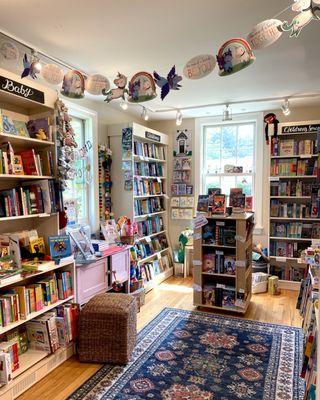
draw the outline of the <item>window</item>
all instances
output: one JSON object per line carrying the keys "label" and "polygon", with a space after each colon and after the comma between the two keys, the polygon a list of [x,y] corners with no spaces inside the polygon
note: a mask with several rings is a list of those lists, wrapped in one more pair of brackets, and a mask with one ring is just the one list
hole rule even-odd
{"label": "window", "polygon": [[[79,156],[75,163],[76,175],[74,179],[68,181],[68,185],[67,189],[63,193],[63,197],[64,201],[69,200],[76,200],[77,204],[77,212],[78,222],[83,223],[89,223],[89,198],[88,181],[86,171],[86,165],[89,161],[84,158],[80,158]],[[81,149],[85,144],[86,140],[85,121],[82,119],[72,116],[71,117],[72,119],[71,124],[75,134],[75,141],[77,142],[78,146],[77,150]]]}
{"label": "window", "polygon": [[[231,188],[241,188],[246,195],[254,195],[254,189],[255,181],[254,177],[255,165],[255,140],[256,124],[253,122],[248,123],[213,125],[208,125],[203,127],[203,173],[202,192],[206,194],[209,187],[218,187],[222,189],[222,193],[229,195]],[[225,172],[225,165],[239,166],[243,167],[243,172],[239,173],[229,173]]]}

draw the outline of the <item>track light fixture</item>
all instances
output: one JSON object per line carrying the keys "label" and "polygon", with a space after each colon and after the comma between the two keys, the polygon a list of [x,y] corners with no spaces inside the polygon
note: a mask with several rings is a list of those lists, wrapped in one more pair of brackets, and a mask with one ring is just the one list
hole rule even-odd
{"label": "track light fixture", "polygon": [[183,119],[182,114],[180,110],[177,110],[176,119],[176,124],[177,126],[181,126],[182,122]]}
{"label": "track light fixture", "polygon": [[141,117],[146,121],[150,120],[149,119],[148,112],[147,114],[147,110],[144,106],[142,109]]}
{"label": "track light fixture", "polygon": [[233,110],[229,109],[229,105],[227,103],[223,112],[223,116],[222,121],[232,121],[232,111]]}
{"label": "track light fixture", "polygon": [[285,99],[284,103],[281,107],[282,111],[285,116],[288,116],[289,115],[291,111],[290,109],[289,100],[287,99]]}

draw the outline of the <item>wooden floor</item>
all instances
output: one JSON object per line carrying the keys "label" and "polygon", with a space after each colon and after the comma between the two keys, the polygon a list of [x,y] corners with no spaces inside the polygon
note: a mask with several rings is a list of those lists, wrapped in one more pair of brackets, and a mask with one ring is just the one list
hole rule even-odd
{"label": "wooden floor", "polygon": [[[95,364],[80,364],[74,356],[67,361],[18,398],[20,400],[34,400],[38,399],[45,400],[64,400],[78,387],[83,383],[99,369],[101,365]],[[147,294],[145,304],[138,315],[138,328],[139,330],[152,319],[165,307],[173,307],[182,309],[193,310],[192,297],[192,278],[187,279],[172,277],[165,282],[158,288],[153,290]],[[244,318],[260,321],[287,325],[292,326],[301,326],[301,320],[298,312],[295,308],[297,296],[297,291],[282,291],[281,295],[273,296],[266,294],[253,295],[252,301]]]}

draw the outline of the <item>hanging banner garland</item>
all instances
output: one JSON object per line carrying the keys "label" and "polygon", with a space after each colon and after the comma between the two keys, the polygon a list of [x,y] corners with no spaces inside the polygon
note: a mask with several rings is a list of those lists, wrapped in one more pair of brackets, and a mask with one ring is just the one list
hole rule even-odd
{"label": "hanging banner garland", "polygon": [[26,53],[24,55],[23,62],[23,66],[24,68],[22,72],[21,77],[22,78],[29,76],[33,79],[37,79],[37,74],[41,73],[40,72],[40,69],[38,68],[39,60],[37,57],[33,57],[32,54],[29,61],[28,57]]}
{"label": "hanging banner garland", "polygon": [[167,76],[167,78],[161,77],[158,73],[154,71],[154,76],[157,86],[161,88],[161,99],[164,100],[164,99],[168,94],[171,90],[180,90],[181,86],[179,83],[182,79],[181,75],[176,74],[176,71],[175,66],[173,66]]}
{"label": "hanging banner garland", "polygon": [[106,96],[107,96],[104,101],[108,103],[113,100],[116,99],[121,98],[125,101],[125,94],[129,92],[126,88],[127,84],[127,77],[124,75],[118,72],[118,76],[117,77],[113,82],[117,87],[110,90],[104,89],[102,89],[102,94]]}
{"label": "hanging banner garland", "polygon": [[194,57],[188,61],[184,67],[183,72],[184,76],[189,79],[194,80],[201,79],[209,75],[214,69],[216,65],[216,61],[214,56],[207,54],[203,55],[199,55]]}
{"label": "hanging banner garland", "polygon": [[255,58],[251,48],[248,42],[241,38],[235,38],[229,40],[222,45],[218,52],[217,59],[219,66],[220,71],[219,74],[221,76],[226,76],[238,72],[252,64],[254,62]]}
{"label": "hanging banner garland", "polygon": [[71,98],[79,99],[84,97],[84,78],[80,71],[74,70],[72,70],[70,71],[64,75],[62,88],[61,93],[65,96]]}
{"label": "hanging banner garland", "polygon": [[0,54],[4,59],[12,61],[18,61],[19,57],[19,51],[17,47],[10,41],[5,40],[1,42],[0,47]]}
{"label": "hanging banner garland", "polygon": [[108,79],[104,76],[100,74],[95,74],[88,77],[85,83],[85,90],[89,93],[93,95],[102,95],[102,91],[108,91],[110,88],[110,83]]}
{"label": "hanging banner garland", "polygon": [[249,34],[247,38],[248,43],[250,44],[251,48],[255,50],[264,48],[269,46],[276,42],[280,38],[283,33],[277,28],[282,25],[282,21],[275,19],[270,19],[260,23],[255,26]]}
{"label": "hanging banner garland", "polygon": [[139,72],[134,75],[131,79],[129,83],[129,96],[128,101],[134,103],[149,101],[157,97],[155,83],[152,76],[147,72]]}
{"label": "hanging banner garland", "polygon": [[311,10],[315,19],[318,20],[320,20],[320,0],[311,0]]}
{"label": "hanging banner garland", "polygon": [[63,80],[63,74],[64,76],[63,70],[56,65],[54,64],[47,64],[42,68],[41,73],[41,75],[45,81],[46,80],[49,83],[55,85],[60,85]]}

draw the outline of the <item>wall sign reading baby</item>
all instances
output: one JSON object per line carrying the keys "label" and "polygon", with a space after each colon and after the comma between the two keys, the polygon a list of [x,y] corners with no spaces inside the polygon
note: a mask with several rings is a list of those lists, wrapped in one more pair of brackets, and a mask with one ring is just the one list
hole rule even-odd
{"label": "wall sign reading baby", "polygon": [[44,104],[45,103],[44,92],[38,90],[30,87],[26,85],[19,83],[15,81],[2,76],[0,76],[0,90],[17,95],[17,96],[29,99],[39,103]]}

